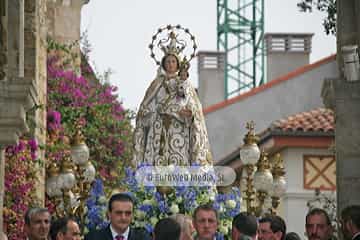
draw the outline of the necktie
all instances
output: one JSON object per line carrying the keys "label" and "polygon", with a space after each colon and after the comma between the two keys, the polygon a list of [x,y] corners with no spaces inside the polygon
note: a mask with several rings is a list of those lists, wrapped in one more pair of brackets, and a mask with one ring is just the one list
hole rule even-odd
{"label": "necktie", "polygon": [[120,235],[117,235],[115,238],[115,240],[125,240],[124,236]]}

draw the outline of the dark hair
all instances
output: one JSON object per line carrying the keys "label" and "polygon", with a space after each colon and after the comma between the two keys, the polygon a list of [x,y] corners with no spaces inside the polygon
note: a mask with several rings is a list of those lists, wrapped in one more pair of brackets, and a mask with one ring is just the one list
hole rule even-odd
{"label": "dark hair", "polygon": [[203,204],[205,205],[201,205],[197,207],[194,211],[193,215],[193,219],[197,220],[196,219],[197,214],[200,210],[207,211],[213,211],[215,214],[217,220],[218,218],[218,214],[216,210],[212,205],[213,204]]}
{"label": "dark hair", "polygon": [[167,239],[175,240],[179,240],[181,232],[181,228],[179,223],[178,223],[174,220],[170,218],[164,218],[157,222],[154,229],[155,240],[169,240]]}
{"label": "dark hair", "polygon": [[317,215],[323,215],[325,217],[327,225],[330,225],[331,227],[331,221],[329,216],[327,212],[323,209],[317,208],[315,208],[311,210],[307,213],[306,217],[305,221],[306,219],[306,225],[308,221],[308,217],[310,216]]}
{"label": "dark hair", "polygon": [[75,219],[68,217],[65,217],[58,219],[54,221],[51,225],[50,230],[50,234],[51,240],[56,240],[57,234],[60,232],[65,234],[68,230],[67,228],[67,224],[71,221],[77,223]]}
{"label": "dark hair", "polygon": [[294,232],[290,232],[285,235],[285,240],[301,240],[300,236],[298,234]]}
{"label": "dark hair", "polygon": [[243,234],[251,236],[255,236],[257,232],[258,226],[256,217],[246,212],[241,212],[233,218],[232,225]]}
{"label": "dark hair", "polygon": [[272,232],[275,233],[280,231],[282,234],[281,240],[284,240],[285,238],[286,230],[286,226],[285,222],[282,218],[278,216],[272,216],[274,215],[266,217],[260,219],[259,222],[260,223],[264,223],[268,222],[270,223],[270,227]]}
{"label": "dark hair", "polygon": [[112,203],[115,201],[128,202],[132,202],[130,203],[134,204],[134,200],[133,199],[129,194],[125,193],[118,193],[113,195],[112,195],[109,201],[108,206],[108,211],[111,212],[112,210]]}
{"label": "dark hair", "polygon": [[341,217],[344,222],[351,220],[356,227],[360,230],[360,205],[352,205],[345,207],[341,212]]}
{"label": "dark hair", "polygon": [[30,225],[32,217],[35,215],[42,213],[49,213],[49,221],[50,219],[50,214],[47,208],[42,208],[37,207],[33,208],[29,208],[26,212],[24,218],[24,219],[26,225]]}
{"label": "dark hair", "polygon": [[162,58],[161,63],[162,68],[166,71],[165,66],[165,60],[166,60],[168,56],[172,56],[175,57],[177,64],[177,69],[178,71],[180,67],[180,63],[179,60],[177,56],[173,54],[167,54]]}

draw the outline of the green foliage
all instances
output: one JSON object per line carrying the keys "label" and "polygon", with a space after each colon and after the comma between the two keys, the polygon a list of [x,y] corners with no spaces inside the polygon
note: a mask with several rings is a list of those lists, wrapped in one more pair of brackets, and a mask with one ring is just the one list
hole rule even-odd
{"label": "green foliage", "polygon": [[323,20],[323,24],[325,32],[329,35],[330,34],[335,35],[336,33],[336,23],[337,13],[336,0],[301,0],[297,5],[300,9],[300,11],[307,12],[312,12],[314,8],[320,12],[324,12],[328,15]]}

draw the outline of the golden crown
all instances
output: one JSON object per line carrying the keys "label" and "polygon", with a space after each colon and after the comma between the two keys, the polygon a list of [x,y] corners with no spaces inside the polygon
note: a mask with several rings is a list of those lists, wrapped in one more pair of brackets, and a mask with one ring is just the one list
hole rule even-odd
{"label": "golden crown", "polygon": [[[156,34],[152,36],[152,41],[149,46],[151,53],[151,57],[153,58],[157,65],[161,64],[160,60],[156,57],[155,50],[155,46],[163,52],[164,56],[171,54],[177,57],[182,63],[184,60],[188,62],[195,57],[197,47],[194,35],[191,34],[189,30],[184,28],[180,25],[172,26],[174,25],[168,25],[165,27],[159,28]],[[192,51],[189,60],[185,60],[188,58],[184,55],[182,62],[180,54],[186,55],[183,53],[187,46],[185,39],[180,39],[180,33],[185,33],[188,37],[192,43]],[[166,37],[160,39],[160,34],[164,34],[165,31]]]}

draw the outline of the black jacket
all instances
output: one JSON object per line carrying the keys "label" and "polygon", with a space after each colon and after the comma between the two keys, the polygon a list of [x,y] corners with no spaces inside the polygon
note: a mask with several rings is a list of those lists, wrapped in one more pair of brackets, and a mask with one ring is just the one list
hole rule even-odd
{"label": "black jacket", "polygon": [[[98,230],[89,232],[85,237],[85,240],[113,240],[113,237],[110,229],[110,225],[105,228]],[[150,236],[145,230],[138,228],[132,228],[130,227],[128,238],[128,240],[151,240]]]}

